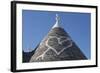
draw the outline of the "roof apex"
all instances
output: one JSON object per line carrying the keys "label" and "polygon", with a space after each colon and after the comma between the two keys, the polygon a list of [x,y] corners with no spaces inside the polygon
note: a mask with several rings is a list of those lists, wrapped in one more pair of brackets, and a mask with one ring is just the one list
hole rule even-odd
{"label": "roof apex", "polygon": [[60,16],[59,18],[58,14],[56,14],[56,22],[52,28],[59,27],[60,27],[60,22],[59,24]]}

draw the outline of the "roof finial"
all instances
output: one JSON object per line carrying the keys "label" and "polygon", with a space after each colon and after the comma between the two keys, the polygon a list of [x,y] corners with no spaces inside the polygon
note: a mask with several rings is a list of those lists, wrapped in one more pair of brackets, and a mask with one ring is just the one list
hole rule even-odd
{"label": "roof finial", "polygon": [[59,24],[60,16],[59,18],[58,14],[56,14],[56,23]]}
{"label": "roof finial", "polygon": [[57,27],[61,27],[59,25],[60,16],[59,18],[58,14],[56,14],[56,22],[54,26],[53,27],[53,28]]}

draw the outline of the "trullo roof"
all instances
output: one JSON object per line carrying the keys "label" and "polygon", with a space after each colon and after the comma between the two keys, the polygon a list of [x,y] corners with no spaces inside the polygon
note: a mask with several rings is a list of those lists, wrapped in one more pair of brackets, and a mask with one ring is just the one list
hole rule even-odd
{"label": "trullo roof", "polygon": [[82,53],[80,49],[71,38],[68,34],[59,24],[59,19],[60,19],[58,15],[56,15],[56,22],[55,24],[49,32],[46,37],[45,36],[43,40],[42,40],[40,44],[37,48],[33,56],[31,57],[30,62],[36,62],[51,61],[55,61],[70,60],[78,60],[87,59],[83,53]]}

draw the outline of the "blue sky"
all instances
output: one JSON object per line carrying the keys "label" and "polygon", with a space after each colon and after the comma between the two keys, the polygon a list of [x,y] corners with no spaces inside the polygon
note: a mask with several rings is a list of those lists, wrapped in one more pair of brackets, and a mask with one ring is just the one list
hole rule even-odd
{"label": "blue sky", "polygon": [[23,39],[22,42],[22,47],[25,52],[28,52],[34,50],[34,49],[40,42],[44,37],[46,34],[47,36],[47,34],[55,23],[56,22],[55,18],[57,13],[60,17],[60,24],[62,28],[64,28],[67,33],[69,33],[69,35],[70,35],[72,39],[77,45],[86,56],[88,58],[90,58],[91,54],[90,43],[91,42],[90,39],[91,22],[90,24],[91,14],[89,13],[84,13],[68,12],[57,12],[45,11],[41,11],[27,10],[23,10],[22,13],[22,39]]}

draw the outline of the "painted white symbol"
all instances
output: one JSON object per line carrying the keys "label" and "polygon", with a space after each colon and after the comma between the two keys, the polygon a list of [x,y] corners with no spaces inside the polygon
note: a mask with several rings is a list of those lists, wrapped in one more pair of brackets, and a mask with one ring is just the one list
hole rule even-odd
{"label": "painted white symbol", "polygon": [[[51,49],[58,55],[59,55],[66,49],[72,46],[72,42],[70,38],[62,37],[64,36],[59,37],[53,36],[49,36],[49,37],[46,42],[46,45],[48,48],[43,54],[39,55],[36,59],[37,61],[40,57],[41,58],[43,59],[45,54],[47,53],[45,52],[47,52]],[[57,42],[58,44],[57,45],[61,44],[60,45],[64,44],[62,43],[65,42],[69,42],[70,44],[62,48],[59,52],[54,48],[52,48],[54,47],[48,44],[48,43],[50,39],[52,39],[55,38],[59,41]],[[66,40],[62,40],[62,41],[60,40],[64,38]]]}
{"label": "painted white symbol", "polygon": [[[63,37],[50,36],[48,40],[46,42],[46,46],[47,46],[54,51],[57,55],[61,54],[64,50],[72,46],[72,41],[68,38],[61,36]],[[59,51],[58,51],[52,46],[48,44],[49,40],[52,39],[55,38],[59,41],[57,42],[58,44],[56,45],[61,45],[62,47],[63,42],[69,42],[70,44],[64,47]],[[61,41],[62,38],[67,38],[65,40]]]}

